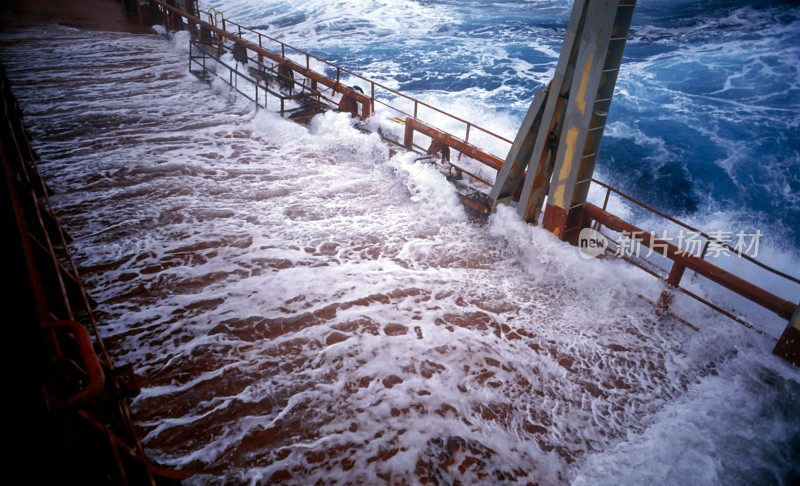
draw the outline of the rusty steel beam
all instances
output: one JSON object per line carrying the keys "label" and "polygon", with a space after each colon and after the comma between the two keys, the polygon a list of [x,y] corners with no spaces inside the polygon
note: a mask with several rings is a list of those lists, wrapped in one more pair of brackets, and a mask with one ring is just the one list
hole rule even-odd
{"label": "rusty steel beam", "polygon": [[494,201],[494,205],[509,198],[513,199],[525,177],[525,172],[534,149],[534,143],[539,132],[543,116],[544,107],[548,97],[548,91],[537,90],[535,96],[513,143],[497,176],[489,196]]}
{"label": "rusty steel beam", "polygon": [[459,152],[496,170],[500,170],[503,165],[503,160],[481,150],[477,147],[461,140],[447,133],[432,127],[412,117],[407,117],[405,123],[405,133],[404,144],[406,148],[413,149],[413,135],[415,131],[419,132],[438,142],[442,143]]}
{"label": "rusty steel beam", "polygon": [[563,240],[570,239],[570,223],[579,216],[575,215],[584,203],[588,183],[582,188],[583,182],[591,178],[619,68],[635,1],[587,1],[584,26],[580,36],[579,48],[574,63],[574,73],[569,93],[569,99],[564,111],[563,124],[560,135],[542,225]]}
{"label": "rusty steel beam", "polygon": [[197,24],[220,36],[225,38],[275,62],[307,78],[312,81],[323,85],[361,104],[362,110],[360,117],[365,119],[370,117],[372,103],[369,97],[349,87],[331,79],[324,75],[316,72],[281,55],[272,52],[256,44],[215,26],[197,17],[170,5],[160,0],[150,0],[168,11],[179,15],[186,19],[191,24]]}
{"label": "rusty steel beam", "polygon": [[663,249],[665,256],[686,269],[691,270],[773,312],[782,318],[789,319],[796,311],[798,306],[750,283],[708,262],[693,255],[686,253],[680,248],[664,240],[655,237],[651,234],[597,207],[590,203],[586,203],[583,208],[584,217],[593,220],[614,231],[625,234],[635,236],[640,243],[650,248],[657,249]]}
{"label": "rusty steel beam", "polygon": [[[565,110],[575,70],[575,60],[581,45],[580,41],[586,21],[588,5],[588,0],[576,0],[573,5],[555,73],[546,90],[548,94],[540,125],[533,137],[534,145],[528,159],[530,177],[525,178],[516,211],[524,221],[536,223],[539,219],[545,197],[548,192],[554,166],[558,140],[561,134]],[[527,127],[522,126],[521,131]]]}

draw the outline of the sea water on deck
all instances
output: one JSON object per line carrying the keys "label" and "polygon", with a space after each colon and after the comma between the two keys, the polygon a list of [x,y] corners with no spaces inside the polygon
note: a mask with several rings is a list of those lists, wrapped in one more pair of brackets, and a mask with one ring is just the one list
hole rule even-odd
{"label": "sea water on deck", "polygon": [[452,188],[440,173],[408,153],[393,156],[376,135],[359,132],[345,114],[327,113],[304,128],[230,98],[226,89],[204,85],[187,73],[187,38],[87,32],[59,26],[3,34],[0,49],[41,155],[40,170],[57,193],[52,202],[74,240],[74,253],[100,307],[103,330],[119,364],[132,363],[146,383],[133,408],[145,443],[156,460],[199,471],[196,482],[285,480],[298,483],[390,480],[399,483],[433,479],[439,482],[644,483],[782,482],[799,475],[800,374],[770,354],[772,342],[700,309],[689,308],[699,333],[669,319],[658,321],[638,294],[658,295],[658,282],[632,268],[611,262],[579,260],[577,252],[501,208],[485,230],[469,223]]}

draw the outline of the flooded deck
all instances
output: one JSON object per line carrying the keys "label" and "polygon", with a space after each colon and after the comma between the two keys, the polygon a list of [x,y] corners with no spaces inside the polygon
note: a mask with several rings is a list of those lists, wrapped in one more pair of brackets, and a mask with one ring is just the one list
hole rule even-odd
{"label": "flooded deck", "polygon": [[[37,144],[40,170],[57,193],[52,202],[73,239],[74,252],[99,307],[103,330],[119,364],[132,363],[145,382],[133,408],[145,443],[156,460],[198,470],[197,482],[372,482],[381,479],[395,483],[609,483],[627,476],[633,483],[686,478],[781,478],[798,471],[790,450],[796,446],[800,381],[796,372],[769,354],[772,343],[739,327],[716,325],[716,317],[697,309],[692,321],[703,325],[699,333],[671,320],[657,320],[639,295],[658,296],[658,284],[634,269],[603,261],[583,262],[574,249],[500,211],[485,230],[470,224],[444,176],[407,153],[392,156],[377,136],[356,130],[346,114],[327,113],[305,128],[230,98],[226,90],[201,84],[187,72],[187,39],[88,32],[58,26],[3,35],[0,49]],[[761,461],[761,470],[740,461],[745,455]]]}

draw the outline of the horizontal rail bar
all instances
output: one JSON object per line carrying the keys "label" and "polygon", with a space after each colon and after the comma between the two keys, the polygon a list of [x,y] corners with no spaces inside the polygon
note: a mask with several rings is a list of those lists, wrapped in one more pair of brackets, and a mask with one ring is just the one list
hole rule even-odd
{"label": "horizontal rail bar", "polygon": [[742,279],[712,264],[693,255],[685,253],[682,249],[666,241],[659,239],[635,226],[587,202],[583,209],[585,217],[598,222],[611,230],[641,237],[641,243],[650,248],[664,249],[666,257],[707,278],[767,309],[786,319],[790,318],[797,308],[796,304],[785,300]]}
{"label": "horizontal rail bar", "polygon": [[800,284],[800,279],[787,274],[771,267],[744,253],[739,252],[728,244],[715,238],[700,230],[652,207],[638,200],[607,184],[595,179],[591,179],[591,181],[628,200],[653,213],[678,225],[717,243],[738,254],[743,258],[772,273],[795,283]]}
{"label": "horizontal rail bar", "polygon": [[270,59],[277,63],[282,64],[300,75],[324,85],[362,104],[362,118],[369,118],[371,110],[371,102],[370,98],[344,85],[293,61],[283,56],[277,54],[256,44],[217,27],[175,7],[171,6],[160,0],[150,0],[154,3],[169,11],[184,17],[189,21],[203,26],[222,37],[226,38]]}
{"label": "horizontal rail bar", "polygon": [[475,146],[467,143],[447,133],[425,124],[416,119],[410,117],[406,119],[406,146],[409,146],[409,140],[414,140],[408,136],[413,136],[413,131],[417,131],[458,151],[498,171],[503,166],[503,160],[497,157],[487,153]]}

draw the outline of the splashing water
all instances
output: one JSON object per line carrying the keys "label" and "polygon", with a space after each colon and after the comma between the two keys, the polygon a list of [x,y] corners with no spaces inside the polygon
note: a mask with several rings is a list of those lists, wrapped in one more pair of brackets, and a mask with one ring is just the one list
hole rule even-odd
{"label": "splashing water", "polygon": [[[500,208],[485,230],[469,224],[452,188],[439,172],[405,154],[391,155],[375,134],[362,134],[344,115],[328,113],[302,128],[203,85],[186,73],[186,37],[176,36],[169,47],[161,37],[85,32],[53,27],[3,36],[2,54],[34,135],[42,172],[57,193],[53,203],[75,241],[75,254],[101,307],[105,333],[120,364],[131,363],[145,377],[145,387],[133,405],[147,446],[157,460],[198,470],[197,483],[313,482],[562,483],[789,483],[800,475],[796,459],[800,441],[800,373],[770,354],[772,342],[687,303],[684,310],[702,330],[697,333],[672,320],[655,320],[651,307],[637,296],[658,296],[659,284],[637,270],[610,261],[586,261],[545,232],[522,224],[508,208]],[[538,35],[540,62],[525,64],[529,79],[544,80],[555,59],[561,27],[550,27],[548,17],[565,18],[569,6],[544,2],[499,2],[483,26],[457,21],[461,4],[442,2],[308,2],[283,10],[269,3],[225,2],[225,14],[262,23],[316,52],[338,53],[368,73],[389,77],[389,51],[369,59],[341,31],[382,36],[374,45],[405,45],[431,35],[425,55],[436,63],[435,44],[469,32],[462,53],[497,49],[475,40],[499,31],[507,53]],[[505,77],[478,64],[464,86],[419,84],[441,100],[487,93],[468,109],[489,114],[504,91],[518,94],[509,116],[520,116],[528,96],[512,83],[491,87],[491,81]],[[644,147],[653,158],[673,146],[637,116],[616,119],[617,143]],[[648,109],[635,95],[633,75],[620,86],[619,105],[633,111]],[[703,26],[680,15],[669,20],[689,38],[703,39]],[[663,54],[644,53],[637,63],[644,73],[663,56],[680,59],[670,38]],[[542,17],[506,30],[502,26],[533,7]],[[660,42],[659,29],[639,27],[633,37]],[[612,156],[622,156],[607,142],[605,174],[615,175]],[[731,18],[761,9],[732,8]],[[509,54],[505,63],[519,67],[521,59]],[[405,42],[396,26],[407,26]]]}

